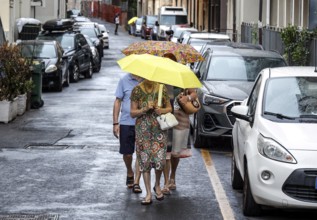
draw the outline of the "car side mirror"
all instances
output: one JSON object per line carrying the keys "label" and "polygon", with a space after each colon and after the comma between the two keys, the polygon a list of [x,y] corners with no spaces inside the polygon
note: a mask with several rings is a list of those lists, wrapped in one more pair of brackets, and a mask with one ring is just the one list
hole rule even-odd
{"label": "car side mirror", "polygon": [[236,106],[232,107],[231,111],[233,116],[239,119],[244,120],[250,122],[252,122],[252,117],[250,116],[248,116],[248,106],[240,105],[238,106]]}

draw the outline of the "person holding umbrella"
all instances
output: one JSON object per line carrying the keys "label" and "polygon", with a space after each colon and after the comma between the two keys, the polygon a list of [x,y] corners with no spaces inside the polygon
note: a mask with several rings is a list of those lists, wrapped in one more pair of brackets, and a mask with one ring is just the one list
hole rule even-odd
{"label": "person holding umbrella", "polygon": [[136,133],[136,152],[140,167],[143,177],[146,190],[146,198],[140,203],[143,205],[148,205],[152,204],[151,183],[151,169],[155,168],[155,185],[153,188],[156,199],[160,201],[164,199],[164,195],[161,190],[160,185],[160,181],[166,160],[167,136],[167,131],[162,131],[156,118],[159,115],[167,113],[172,111],[172,109],[166,86],[163,84],[163,91],[161,95],[162,99],[158,100],[159,94],[159,83],[146,79],[133,89],[131,96],[131,116],[136,119],[135,129]]}

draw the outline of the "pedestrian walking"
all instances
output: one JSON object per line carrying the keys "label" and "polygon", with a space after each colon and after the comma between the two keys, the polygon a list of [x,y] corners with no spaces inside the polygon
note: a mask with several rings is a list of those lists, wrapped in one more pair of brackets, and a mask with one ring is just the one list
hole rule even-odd
{"label": "pedestrian walking", "polygon": [[115,26],[116,24],[115,29],[115,35],[118,35],[118,27],[120,23],[120,21],[119,14],[116,14],[115,19]]}
{"label": "pedestrian walking", "polygon": [[151,38],[151,40],[153,40],[157,41],[158,39],[158,33],[159,25],[158,21],[156,21],[152,29]]}
{"label": "pedestrian walking", "polygon": [[[163,194],[166,195],[170,195],[169,185],[170,183],[169,178],[171,166],[171,153],[172,149],[173,133],[173,129],[168,129],[168,138],[167,147],[166,160],[166,164],[164,167],[163,173],[164,179],[164,186],[162,190]],[[168,94],[170,99],[170,102],[172,107],[172,111],[173,113],[174,94],[174,87],[169,85],[167,85]],[[166,53],[162,56],[168,58],[176,62],[178,61],[173,53]]]}
{"label": "pedestrian walking", "polygon": [[[135,120],[130,115],[130,99],[131,93],[134,87],[139,84],[140,78],[131,74],[127,74],[121,78],[118,84],[115,94],[116,98],[114,102],[113,111],[113,133],[116,138],[119,138],[120,146],[119,153],[123,155],[123,160],[125,164],[127,171],[126,184],[128,188],[133,188],[133,193],[142,193],[139,183],[141,175],[138,162],[136,157],[135,168],[135,173],[132,167],[133,158],[133,154],[135,151]],[[120,121],[119,118],[119,113],[120,115]]]}
{"label": "pedestrian walking", "polygon": [[[176,172],[179,164],[180,158],[185,158],[191,156],[191,151],[188,147],[190,127],[189,115],[181,108],[179,103],[183,103],[190,102],[197,98],[196,89],[192,88],[190,89],[186,89],[180,92],[178,96],[174,100],[174,114],[179,123],[177,126],[173,127],[173,139],[172,143],[171,162],[171,171],[169,179],[169,184],[168,186],[169,190],[176,190]],[[177,91],[177,89],[174,90]]]}
{"label": "pedestrian walking", "polygon": [[166,87],[163,85],[162,101],[162,107],[159,107],[158,103],[159,83],[147,80],[145,80],[134,88],[131,95],[131,116],[136,119],[136,123],[135,127],[136,131],[136,152],[140,167],[143,177],[146,190],[146,197],[141,202],[142,205],[148,205],[152,204],[151,181],[151,169],[155,168],[155,185],[153,188],[156,199],[160,201],[164,199],[164,195],[161,190],[160,185],[160,180],[166,160],[167,132],[160,129],[159,123],[156,119],[158,115],[167,113],[172,111]]}
{"label": "pedestrian walking", "polygon": [[136,22],[132,22],[130,25],[130,34],[135,36],[136,34],[135,35],[136,29]]}

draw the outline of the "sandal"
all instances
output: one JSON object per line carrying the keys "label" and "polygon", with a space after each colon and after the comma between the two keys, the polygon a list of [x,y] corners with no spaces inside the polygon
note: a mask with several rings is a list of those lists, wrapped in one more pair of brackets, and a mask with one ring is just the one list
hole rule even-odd
{"label": "sandal", "polygon": [[132,188],[134,183],[134,177],[133,176],[131,177],[127,176],[126,180],[126,184],[128,188]]}
{"label": "sandal", "polygon": [[170,179],[168,187],[170,190],[176,190],[176,186],[175,181],[174,179]]}
{"label": "sandal", "polygon": [[165,200],[164,199],[164,193],[163,195],[162,191],[160,195],[157,194],[155,186],[154,185],[153,189],[155,193],[155,198],[159,201]]}
{"label": "sandal", "polygon": [[134,184],[133,187],[132,191],[135,193],[142,193],[142,189],[141,189],[139,184]]}
{"label": "sandal", "polygon": [[148,205],[152,204],[152,200],[146,201],[147,200],[143,200],[142,202],[141,200],[141,205]]}
{"label": "sandal", "polygon": [[164,195],[170,195],[171,193],[167,185],[166,184],[162,190],[161,190]]}

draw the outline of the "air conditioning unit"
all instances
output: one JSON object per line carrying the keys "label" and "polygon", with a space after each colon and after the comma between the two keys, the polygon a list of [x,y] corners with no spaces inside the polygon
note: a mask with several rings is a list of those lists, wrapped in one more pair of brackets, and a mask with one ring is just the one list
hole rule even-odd
{"label": "air conditioning unit", "polygon": [[31,0],[30,5],[33,6],[45,7],[45,0]]}

